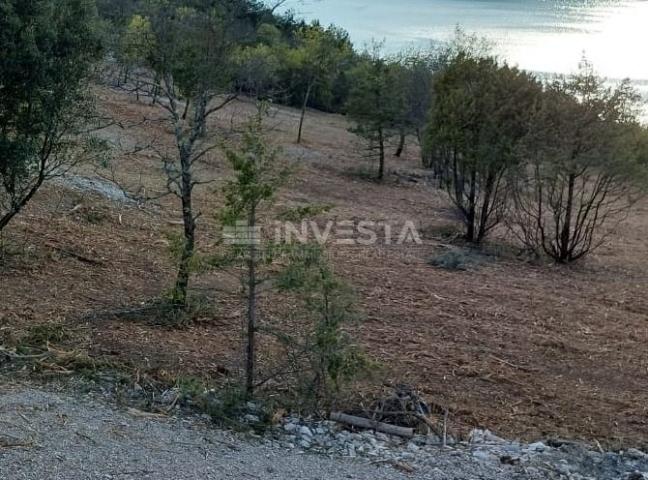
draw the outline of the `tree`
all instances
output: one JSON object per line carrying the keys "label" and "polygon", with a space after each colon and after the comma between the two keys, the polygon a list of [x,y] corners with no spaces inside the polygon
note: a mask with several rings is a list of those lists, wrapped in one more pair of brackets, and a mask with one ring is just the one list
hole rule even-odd
{"label": "tree", "polygon": [[297,143],[301,143],[306,110],[315,88],[326,90],[331,89],[331,83],[336,77],[341,69],[344,60],[352,54],[352,49],[347,33],[332,26],[327,29],[322,29],[319,25],[315,24],[310,26],[304,26],[297,33],[297,47],[288,51],[286,62],[286,67],[294,77],[293,82],[302,93],[301,113],[297,138]]}
{"label": "tree", "polygon": [[299,382],[301,401],[314,400],[312,407],[319,409],[324,401],[330,401],[333,393],[339,392],[344,381],[349,381],[368,369],[370,364],[352,338],[344,331],[344,327],[360,318],[354,294],[351,288],[336,275],[323,246],[307,243],[294,248],[285,268],[280,272],[276,280],[277,285],[282,292],[296,295],[299,307],[295,313],[302,322],[306,320],[303,330],[281,335],[281,339],[289,350],[295,377]]}
{"label": "tree", "polygon": [[386,145],[389,139],[398,129],[398,120],[402,112],[402,99],[399,94],[399,65],[391,64],[381,55],[380,45],[373,45],[372,49],[366,52],[361,60],[351,74],[352,84],[346,109],[350,118],[355,122],[355,127],[351,130],[365,139],[368,143],[368,149],[371,156],[376,156],[379,161],[377,179],[383,181],[385,169]]}
{"label": "tree", "polygon": [[627,81],[613,89],[606,87],[603,80],[596,76],[590,64],[584,61],[579,74],[553,83],[546,88],[540,108],[533,118],[530,130],[523,145],[529,164],[519,170],[517,176],[513,230],[523,242],[537,253],[544,253],[561,263],[573,262],[585,256],[605,240],[609,232],[602,229],[623,217],[630,207],[639,197],[646,182],[648,166],[641,162],[642,146],[641,127],[637,124],[636,109],[639,98]]}
{"label": "tree", "polygon": [[530,119],[541,91],[541,84],[530,74],[504,64],[499,64],[495,58],[475,56],[469,52],[459,51],[434,80],[434,100],[426,132],[426,149],[434,155],[432,166],[440,174],[443,187],[461,214],[466,228],[465,237],[470,242],[481,242],[494,227],[501,223],[507,208],[510,195],[508,173],[520,164],[521,158],[518,146],[528,132]]}
{"label": "tree", "polygon": [[94,64],[101,57],[101,48],[97,32],[95,3],[87,0],[65,0],[57,2],[50,0],[0,0],[0,232],[22,210],[47,180],[63,174],[88,155],[97,145],[88,134],[92,118],[92,99],[89,93],[88,82]]}
{"label": "tree", "polygon": [[218,264],[230,264],[240,262],[244,264],[243,286],[246,298],[246,321],[245,390],[248,397],[253,397],[255,384],[256,346],[256,334],[258,327],[258,288],[266,280],[260,273],[261,267],[270,263],[272,258],[270,250],[261,251],[261,217],[270,207],[278,189],[283,185],[287,177],[288,169],[279,159],[280,152],[277,148],[270,146],[265,138],[263,123],[265,107],[261,107],[258,113],[248,124],[243,135],[242,144],[238,150],[227,150],[227,157],[235,173],[234,179],[226,183],[225,190],[225,205],[221,213],[221,220],[225,229],[237,233],[242,231],[243,235],[230,238],[230,248],[225,261],[219,259]]}
{"label": "tree", "polygon": [[[129,79],[129,74],[131,70],[145,65],[147,55],[154,49],[150,20],[142,15],[136,14],[131,19],[126,28],[121,35],[119,48],[117,52],[119,61],[123,70],[123,82],[127,83]],[[122,81],[120,74],[118,83]],[[139,94],[139,84],[136,89]]]}
{"label": "tree", "polygon": [[151,95],[161,95],[157,105],[166,112],[175,139],[174,152],[157,148],[167,179],[167,190],[179,198],[182,208],[183,234],[184,238],[172,300],[175,308],[184,309],[187,305],[187,297],[192,261],[195,252],[197,219],[201,213],[195,211],[193,197],[194,188],[215,179],[198,179],[196,171],[201,163],[219,144],[218,139],[208,132],[208,119],[237,97],[232,93],[233,65],[233,55],[236,39],[240,38],[241,32],[248,32],[246,21],[235,8],[205,0],[193,2],[193,7],[184,6],[183,2],[150,1],[147,13],[146,25],[150,25],[150,41],[145,43],[149,49],[145,57],[145,65],[152,75],[138,80],[141,85],[148,86]]}
{"label": "tree", "polygon": [[432,102],[432,82],[435,69],[435,58],[432,54],[421,51],[402,55],[398,60],[399,70],[398,86],[402,104],[400,114],[397,121],[399,132],[399,141],[395,156],[400,157],[403,151],[407,135],[413,134],[421,147],[423,143],[423,134]]}
{"label": "tree", "polygon": [[273,25],[263,24],[257,30],[257,36],[260,41],[257,45],[243,45],[238,48],[235,55],[237,71],[237,87],[242,91],[259,99],[273,94],[279,82],[279,74],[281,63],[285,58],[286,45],[281,41],[280,32]]}

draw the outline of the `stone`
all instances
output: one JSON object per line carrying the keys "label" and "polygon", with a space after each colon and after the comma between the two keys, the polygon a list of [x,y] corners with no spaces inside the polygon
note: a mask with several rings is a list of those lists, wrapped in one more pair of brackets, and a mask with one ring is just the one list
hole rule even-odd
{"label": "stone", "polygon": [[304,438],[300,440],[298,444],[301,448],[307,449],[311,447],[311,442],[308,440]]}
{"label": "stone", "polygon": [[633,472],[628,475],[627,480],[644,480],[645,478],[645,477],[642,473],[638,472]]}
{"label": "stone", "polygon": [[492,461],[493,457],[492,456],[489,452],[482,450],[475,450],[472,454],[473,458],[479,461],[483,462],[487,462]]}
{"label": "stone", "polygon": [[635,448],[629,448],[628,450],[624,452],[624,456],[625,456],[631,459],[638,460],[648,460],[648,454],[645,453]]}
{"label": "stone", "polygon": [[411,442],[409,444],[408,442],[407,449],[410,451],[414,452],[418,452],[420,449],[415,443]]}
{"label": "stone", "polygon": [[298,427],[299,426],[294,423],[285,423],[283,427],[283,429],[287,432],[294,432]]}
{"label": "stone", "polygon": [[347,447],[347,452],[348,456],[353,458],[356,457],[356,450],[354,444],[349,444]]}
{"label": "stone", "polygon": [[509,456],[511,455],[505,455],[501,457],[500,458],[500,462],[505,465],[516,465],[520,464],[520,458]]}
{"label": "stone", "polygon": [[506,443],[506,440],[499,437],[488,430],[474,429],[469,434],[470,443],[474,444],[489,443]]}
{"label": "stone", "polygon": [[545,451],[546,449],[547,451],[547,446],[542,442],[537,442],[527,445],[527,446],[525,450],[528,452],[536,452],[540,453]]}
{"label": "stone", "polygon": [[299,434],[304,437],[311,437],[314,435],[313,434],[309,427],[305,426],[301,426],[299,429]]}

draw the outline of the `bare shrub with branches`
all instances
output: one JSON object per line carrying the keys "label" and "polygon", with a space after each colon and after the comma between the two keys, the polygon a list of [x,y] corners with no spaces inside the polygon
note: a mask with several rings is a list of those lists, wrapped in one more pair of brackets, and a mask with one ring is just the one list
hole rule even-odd
{"label": "bare shrub with branches", "polygon": [[515,172],[514,210],[511,221],[512,230],[523,243],[538,254],[545,254],[562,263],[569,263],[582,258],[605,241],[614,225],[625,218],[631,206],[639,199],[646,184],[646,169],[639,161],[635,144],[637,123],[634,109],[638,98],[628,83],[623,83],[614,89],[605,87],[603,80],[597,77],[588,63],[583,61],[580,73],[570,78],[558,81],[547,87],[539,110],[533,119],[532,127],[523,147],[529,163]]}

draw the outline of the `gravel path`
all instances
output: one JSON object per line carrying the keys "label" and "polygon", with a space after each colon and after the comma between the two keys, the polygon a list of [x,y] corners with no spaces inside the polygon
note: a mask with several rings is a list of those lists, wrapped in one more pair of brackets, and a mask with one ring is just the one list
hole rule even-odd
{"label": "gravel path", "polygon": [[443,464],[462,463],[448,453],[442,455],[438,468],[406,475],[390,465],[372,465],[368,460],[335,458],[284,450],[247,436],[217,430],[200,418],[155,418],[136,411],[120,410],[90,395],[61,392],[33,386],[1,386],[0,391],[0,480],[171,479],[175,480],[240,479],[284,480],[393,479],[499,479],[518,478],[498,469],[477,474],[478,464],[453,467],[454,473],[444,472]]}
{"label": "gravel path", "polygon": [[[534,465],[503,465],[492,452],[451,449],[430,451],[411,461],[418,466],[413,472],[403,472],[388,464],[372,464],[368,458],[355,459],[302,453],[299,449],[284,449],[271,440],[219,430],[202,417],[166,418],[130,409],[119,409],[96,394],[84,394],[61,387],[60,391],[52,386],[2,385],[0,376],[0,480],[128,480],[153,479],[176,480],[245,479],[260,480],[341,480],[345,479],[370,480],[516,480],[565,478],[574,479],[646,479],[644,475],[623,473],[634,471],[630,467],[641,465],[648,467],[648,455],[637,452],[631,461],[617,455],[605,455],[584,451],[569,454],[557,451],[536,459]],[[550,463],[567,470],[571,461],[579,461],[573,471],[592,470],[588,475],[560,473]],[[548,468],[536,468],[541,464]]]}
{"label": "gravel path", "polygon": [[0,445],[25,443],[27,446],[0,447],[0,478],[4,480],[28,479],[32,480],[145,479],[309,479],[334,479],[355,478],[396,479],[405,478],[390,467],[379,468],[370,465],[315,456],[302,455],[271,449],[253,440],[247,440],[212,428],[199,420],[148,418],[115,409],[91,398],[74,398],[68,395],[29,388],[12,388],[0,394]]}

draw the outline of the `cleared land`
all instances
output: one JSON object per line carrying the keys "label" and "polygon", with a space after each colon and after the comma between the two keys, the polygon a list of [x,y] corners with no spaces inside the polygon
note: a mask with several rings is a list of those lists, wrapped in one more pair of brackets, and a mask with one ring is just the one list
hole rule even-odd
{"label": "cleared land", "polygon": [[[293,145],[298,112],[280,107],[271,121],[273,137],[300,166],[297,177],[281,198],[282,204],[316,203],[333,205],[328,219],[400,222],[415,219],[424,237],[424,245],[415,248],[388,246],[338,248],[334,251],[337,271],[356,287],[367,319],[352,329],[370,354],[385,365],[385,381],[413,384],[437,403],[451,406],[453,426],[486,426],[505,436],[528,439],[552,435],[600,441],[614,447],[621,444],[648,445],[648,212],[648,203],[638,205],[610,243],[584,263],[572,268],[533,264],[516,255],[503,234],[487,248],[498,255],[485,256],[471,271],[449,271],[430,266],[427,260],[449,249],[448,226],[453,224],[453,214],[442,194],[426,181],[412,146],[402,159],[389,158],[390,177],[382,186],[361,175],[371,167],[343,117],[310,111],[303,146]],[[178,230],[179,206],[171,197],[140,207],[109,199],[104,192],[74,182],[47,186],[4,234],[5,249],[0,266],[0,335],[8,336],[30,325],[63,320],[79,330],[89,351],[97,358],[141,366],[141,370],[170,378],[179,374],[205,374],[224,378],[238,367],[242,313],[236,283],[213,273],[195,279],[195,292],[208,298],[215,307],[186,330],[163,328],[147,321],[100,313],[132,308],[156,297],[172,284],[174,273],[168,252],[167,232]],[[154,155],[142,153],[118,159],[120,180],[158,190],[164,185]],[[103,106],[124,121],[159,116],[160,111],[123,95],[103,90]],[[159,121],[128,130],[110,129],[109,136],[128,148],[154,138],[172,148],[170,134]],[[198,235],[204,249],[216,240],[212,214],[219,207],[215,183],[198,189],[198,209],[204,212]],[[247,102],[236,102],[220,115],[218,126],[225,131],[253,109]],[[205,178],[224,177],[223,160],[216,154],[204,172]],[[278,306],[266,298],[267,314],[279,318]],[[93,177],[91,169],[77,175]]]}

